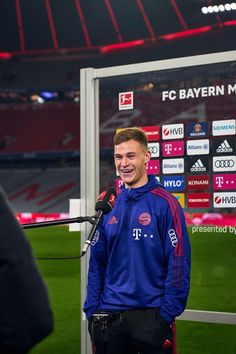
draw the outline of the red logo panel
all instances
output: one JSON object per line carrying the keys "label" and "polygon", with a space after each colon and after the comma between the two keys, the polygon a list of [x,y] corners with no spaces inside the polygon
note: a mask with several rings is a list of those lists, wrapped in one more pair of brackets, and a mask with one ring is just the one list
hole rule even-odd
{"label": "red logo panel", "polygon": [[191,193],[189,194],[188,195],[188,207],[191,208],[206,208],[210,207],[210,193]]}
{"label": "red logo panel", "polygon": [[192,175],[187,177],[187,183],[188,189],[193,190],[204,190],[209,189],[210,185],[210,180],[208,175]]}
{"label": "red logo panel", "polygon": [[133,105],[134,101],[133,97],[133,93],[132,91],[130,92],[123,92],[119,93],[119,110],[133,109]]}
{"label": "red logo panel", "polygon": [[152,141],[156,141],[160,139],[160,126],[146,126],[144,127],[139,127],[146,133],[148,140],[148,142]]}

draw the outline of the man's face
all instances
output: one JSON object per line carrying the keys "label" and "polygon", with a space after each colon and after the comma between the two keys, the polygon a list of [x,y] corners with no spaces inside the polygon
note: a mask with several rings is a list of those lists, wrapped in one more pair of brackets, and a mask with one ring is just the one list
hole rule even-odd
{"label": "man's face", "polygon": [[148,150],[144,146],[138,142],[134,140],[130,140],[114,146],[114,158],[116,169],[126,187],[132,188],[136,188],[141,186],[147,183],[147,179],[146,164],[150,159],[150,154]]}

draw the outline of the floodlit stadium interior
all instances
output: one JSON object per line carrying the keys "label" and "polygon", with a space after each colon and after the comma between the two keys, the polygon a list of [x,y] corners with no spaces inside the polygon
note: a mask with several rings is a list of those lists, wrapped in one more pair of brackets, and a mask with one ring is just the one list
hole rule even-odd
{"label": "floodlit stadium interior", "polygon": [[[173,194],[182,206],[188,228],[192,249],[191,288],[186,310],[177,320],[177,354],[232,354],[236,352],[235,326],[236,322],[235,246],[236,230],[236,2],[220,0],[66,0],[4,1],[0,5],[0,183],[20,224],[24,224],[69,218],[69,201],[83,199],[90,187],[98,193],[108,187],[115,187],[120,192],[121,183],[114,166],[113,137],[117,128],[140,127],[147,133],[152,158],[147,166],[148,173],[154,174],[167,190]],[[53,333],[33,348],[31,354],[78,354],[92,354],[82,306],[86,289],[86,274],[88,255],[79,260],[83,231],[70,232],[67,225],[24,230],[47,288],[54,315],[55,327]],[[93,210],[92,205],[99,195],[94,195],[92,200],[85,200],[89,207],[80,210]],[[95,163],[93,157],[94,150],[99,160]]]}

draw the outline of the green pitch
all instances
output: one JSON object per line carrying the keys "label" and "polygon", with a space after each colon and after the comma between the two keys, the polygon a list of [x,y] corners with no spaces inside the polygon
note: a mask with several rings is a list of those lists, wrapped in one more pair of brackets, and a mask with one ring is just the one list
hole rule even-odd
{"label": "green pitch", "polygon": [[[236,312],[236,284],[235,280],[236,258],[236,235],[228,229],[220,232],[216,229],[200,230],[189,228],[192,247],[192,259],[191,290],[187,308],[191,309],[230,312]],[[47,338],[32,350],[30,354],[80,354],[80,348],[80,264],[83,260],[37,260],[39,267],[48,289],[55,320],[55,329],[52,335]],[[177,321],[178,354],[222,354],[231,354],[236,352],[235,326],[181,321]],[[35,257],[72,257],[80,254],[80,238],[79,233],[69,233],[67,227],[54,227],[28,230],[27,232]]]}
{"label": "green pitch", "polygon": [[[38,260],[37,262],[48,289],[55,320],[55,328],[53,334],[37,345],[31,352],[31,354],[80,354],[80,320],[81,316],[80,307],[80,259],[73,260]],[[35,257],[72,257],[80,254],[80,234],[75,232],[69,233],[67,227],[49,227],[47,228],[32,229],[27,231],[29,238]]]}

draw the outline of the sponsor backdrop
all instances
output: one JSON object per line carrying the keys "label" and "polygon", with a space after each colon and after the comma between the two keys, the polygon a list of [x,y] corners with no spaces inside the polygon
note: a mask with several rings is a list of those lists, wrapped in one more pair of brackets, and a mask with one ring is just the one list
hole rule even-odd
{"label": "sponsor backdrop", "polygon": [[[148,145],[152,158],[147,166],[148,173],[154,174],[167,190],[171,192],[178,200],[183,208],[192,208],[216,210],[220,208],[236,208],[236,119],[229,120],[220,120],[209,122],[196,122],[172,124],[157,126],[148,126],[140,127],[146,132],[148,139]],[[118,178],[116,184],[118,193],[122,181]]]}

